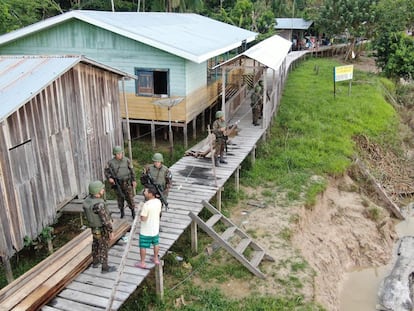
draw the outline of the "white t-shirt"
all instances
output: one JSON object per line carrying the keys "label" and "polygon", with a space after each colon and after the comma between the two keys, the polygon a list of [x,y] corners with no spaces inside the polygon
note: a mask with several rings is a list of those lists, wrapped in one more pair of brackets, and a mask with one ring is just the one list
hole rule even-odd
{"label": "white t-shirt", "polygon": [[154,198],[145,202],[141,211],[140,216],[148,217],[146,221],[141,221],[140,234],[147,236],[155,236],[159,234],[160,216],[162,206],[161,202],[158,198]]}

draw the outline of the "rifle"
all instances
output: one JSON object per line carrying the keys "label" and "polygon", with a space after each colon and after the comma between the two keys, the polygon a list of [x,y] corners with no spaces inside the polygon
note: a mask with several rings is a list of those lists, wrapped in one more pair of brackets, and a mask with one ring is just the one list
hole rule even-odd
{"label": "rifle", "polygon": [[153,185],[157,191],[157,195],[158,195],[161,202],[165,207],[168,211],[168,203],[164,196],[160,187],[161,186],[155,183],[152,177],[148,172],[145,176],[147,181],[146,183],[149,184]]}
{"label": "rifle", "polygon": [[228,149],[228,143],[229,135],[234,133],[233,132],[237,129],[237,125],[239,121],[235,122],[237,123],[231,125],[227,127],[226,133],[227,134],[223,136],[223,138],[225,146],[225,151],[227,155]]}
{"label": "rifle", "polygon": [[111,174],[113,180],[114,178],[115,183],[112,187],[118,194],[120,196],[124,199],[125,199],[125,194],[123,192],[118,178],[114,177],[117,175],[115,174],[114,173],[113,169],[110,164],[109,166],[108,164],[110,174]]}

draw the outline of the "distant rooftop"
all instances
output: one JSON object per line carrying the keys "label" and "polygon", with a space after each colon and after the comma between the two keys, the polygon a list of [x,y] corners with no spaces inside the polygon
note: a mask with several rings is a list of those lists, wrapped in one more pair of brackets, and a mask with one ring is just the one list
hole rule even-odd
{"label": "distant rooftop", "polygon": [[313,21],[307,21],[301,18],[276,18],[276,22],[275,29],[290,29],[307,30],[313,23]]}

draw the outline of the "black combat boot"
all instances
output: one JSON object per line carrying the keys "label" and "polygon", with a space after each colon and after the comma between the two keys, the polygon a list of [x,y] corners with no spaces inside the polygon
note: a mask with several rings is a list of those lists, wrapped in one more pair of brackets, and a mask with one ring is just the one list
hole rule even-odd
{"label": "black combat boot", "polygon": [[125,214],[124,209],[123,207],[121,210],[120,208],[120,217],[121,219],[124,218]]}
{"label": "black combat boot", "polygon": [[113,272],[117,270],[118,269],[114,266],[108,266],[106,267],[102,267],[101,273],[104,273],[102,274]]}
{"label": "black combat boot", "polygon": [[220,161],[219,162],[223,164],[227,164],[227,161],[224,160],[223,154],[220,154]]}
{"label": "black combat boot", "polygon": [[135,215],[135,209],[131,209],[131,210],[132,219],[136,219],[135,218],[136,213]]}
{"label": "black combat boot", "polygon": [[219,164],[219,162],[218,157],[215,157],[214,160],[214,165],[217,167],[221,166]]}

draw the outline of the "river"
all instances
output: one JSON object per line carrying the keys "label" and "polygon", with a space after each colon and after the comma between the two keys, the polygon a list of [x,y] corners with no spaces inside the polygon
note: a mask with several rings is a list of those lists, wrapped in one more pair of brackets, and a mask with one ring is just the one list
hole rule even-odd
{"label": "river", "polygon": [[[346,274],[345,279],[342,285],[342,289],[340,295],[340,304],[339,311],[376,311],[377,295],[380,283],[385,276],[387,276],[392,267],[390,263],[389,265],[383,266],[376,268],[370,268],[351,272]],[[396,225],[396,231],[399,237],[410,236],[414,236],[414,218],[412,216]]]}

